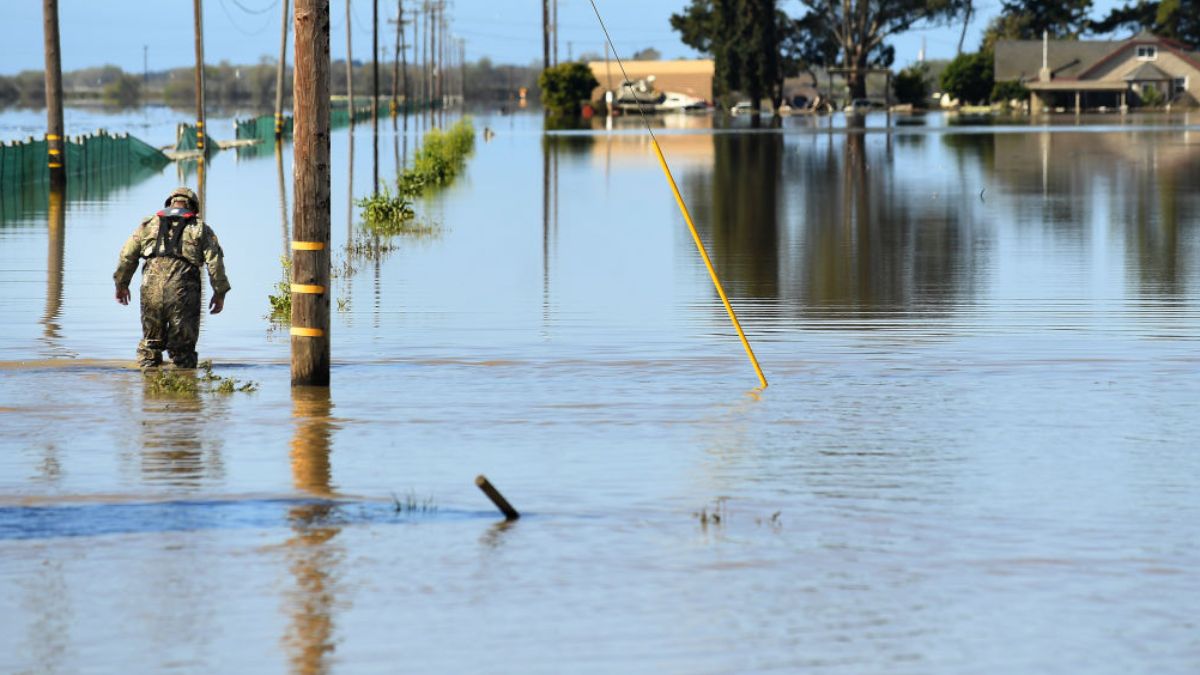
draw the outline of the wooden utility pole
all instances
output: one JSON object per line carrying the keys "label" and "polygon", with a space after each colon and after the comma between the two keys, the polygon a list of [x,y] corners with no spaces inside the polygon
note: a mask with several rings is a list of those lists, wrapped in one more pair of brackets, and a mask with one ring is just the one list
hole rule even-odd
{"label": "wooden utility pole", "polygon": [[406,35],[404,29],[405,24],[403,6],[403,0],[398,0],[398,8],[399,26],[398,24],[399,38],[398,47],[401,63],[402,83],[403,81],[402,89],[406,110],[410,102],[410,93],[409,78],[407,60],[407,48]]}
{"label": "wooden utility pole", "polygon": [[294,111],[294,185],[291,337],[291,382],[293,386],[311,385],[328,386],[330,378],[329,305],[331,207],[329,70],[330,64],[330,0],[296,0],[294,19],[295,42],[293,103]]}
{"label": "wooden utility pole", "polygon": [[550,56],[550,0],[542,0],[543,12],[543,69],[551,67]]}
{"label": "wooden utility pole", "polygon": [[[413,9],[414,34],[413,51],[413,68],[420,72],[421,64],[420,58],[421,28],[421,11],[418,9]],[[416,84],[417,96],[418,100],[422,100],[424,95],[423,84],[423,76],[417,78]],[[414,78],[418,74],[414,72]]]}
{"label": "wooden utility pole", "polygon": [[283,128],[283,90],[286,61],[286,53],[288,30],[289,6],[289,0],[282,0],[282,24],[280,54],[277,66],[276,81],[275,116],[275,139],[277,143],[282,140]]}
{"label": "wooden utility pole", "polygon": [[425,46],[422,50],[422,55],[425,59],[425,95],[430,104],[432,111],[433,95],[433,50],[431,46],[433,39],[433,5],[431,1],[426,0],[425,5]]}
{"label": "wooden utility pole", "polygon": [[352,51],[352,29],[351,0],[346,0],[346,29],[347,51],[346,67],[347,77],[347,96],[350,126],[353,127],[355,122],[354,111],[353,66]]}
{"label": "wooden utility pole", "polygon": [[378,37],[378,0],[372,0],[372,92],[371,113],[373,144],[373,172],[372,195],[377,194],[379,185],[378,164],[378,109],[379,89],[378,66],[379,56]]}
{"label": "wooden utility pole", "polygon": [[558,66],[558,23],[557,19],[558,13],[558,0],[553,0],[551,25],[552,29],[553,46],[552,55],[553,65]]}
{"label": "wooden utility pole", "polygon": [[[404,33],[403,26],[405,22],[404,19],[403,0],[398,0],[397,17],[395,21],[397,27],[396,32],[396,41],[394,54],[392,80],[391,111],[394,116],[399,111],[399,102],[398,95],[401,65],[405,57]],[[404,86],[405,103],[408,103],[407,90],[407,73],[405,73]]]}
{"label": "wooden utility pole", "polygon": [[195,44],[195,56],[196,60],[195,77],[196,125],[197,149],[200,153],[200,162],[203,162],[207,149],[205,145],[205,133],[204,66],[203,35],[203,17],[202,0],[194,0]]}
{"label": "wooden utility pole", "polygon": [[62,189],[66,184],[66,167],[62,94],[61,57],[58,18],[58,0],[43,0],[45,59],[45,91],[47,111],[47,163],[51,189]]}

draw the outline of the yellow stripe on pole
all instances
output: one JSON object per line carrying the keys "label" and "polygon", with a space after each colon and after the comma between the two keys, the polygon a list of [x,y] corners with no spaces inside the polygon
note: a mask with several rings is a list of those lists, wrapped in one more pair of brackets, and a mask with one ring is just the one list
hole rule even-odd
{"label": "yellow stripe on pole", "polygon": [[321,329],[314,328],[296,327],[294,326],[290,328],[290,333],[292,336],[307,337],[323,337],[326,333]]}
{"label": "yellow stripe on pole", "polygon": [[291,241],[291,249],[296,250],[315,251],[324,250],[325,246],[324,242],[296,241]]}
{"label": "yellow stripe on pole", "polygon": [[52,162],[48,163],[48,167],[52,169],[57,168],[62,168],[63,164],[59,163]]}
{"label": "yellow stripe on pole", "polygon": [[61,151],[57,149],[49,149],[47,154],[56,155],[60,155]]}
{"label": "yellow stripe on pole", "polygon": [[325,287],[319,285],[297,284],[292,283],[290,286],[291,292],[305,294],[323,294],[325,291]]}
{"label": "yellow stripe on pole", "polygon": [[56,134],[46,134],[46,140],[50,141],[59,140],[60,140],[60,136]]}
{"label": "yellow stripe on pole", "polygon": [[657,158],[669,184],[681,213],[689,229],[691,235],[713,283],[757,375],[763,388],[767,387],[768,383],[730,303],[697,231],[684,201],[680,193],[656,138],[652,137],[652,144]]}

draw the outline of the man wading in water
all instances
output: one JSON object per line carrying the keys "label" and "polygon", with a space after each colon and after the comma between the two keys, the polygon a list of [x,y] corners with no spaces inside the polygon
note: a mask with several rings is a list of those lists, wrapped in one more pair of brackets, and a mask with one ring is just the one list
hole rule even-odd
{"label": "man wading in water", "polygon": [[222,312],[225,294],[231,289],[224,270],[222,249],[213,230],[197,217],[199,202],[195,192],[181,186],[171,193],[164,204],[166,208],[141,223],[122,248],[117,269],[113,276],[116,286],[116,301],[126,306],[130,299],[129,286],[140,259],[146,257],[141,288],[141,315],[143,338],[137,347],[138,365],[144,369],[162,364],[162,350],[166,349],[177,368],[195,368],[197,364],[196,342],[198,338],[200,318],[201,266],[207,266],[213,295],[208,305],[213,315]]}

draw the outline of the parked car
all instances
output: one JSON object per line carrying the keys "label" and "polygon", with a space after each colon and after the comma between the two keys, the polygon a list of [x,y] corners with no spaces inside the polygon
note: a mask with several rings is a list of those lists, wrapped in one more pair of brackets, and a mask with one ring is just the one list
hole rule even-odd
{"label": "parked car", "polygon": [[753,112],[753,108],[750,100],[740,101],[730,108],[730,113],[734,115],[743,114],[749,114]]}
{"label": "parked car", "polygon": [[861,114],[873,110],[880,110],[886,106],[880,102],[864,98],[855,98],[844,109],[845,112],[851,112]]}

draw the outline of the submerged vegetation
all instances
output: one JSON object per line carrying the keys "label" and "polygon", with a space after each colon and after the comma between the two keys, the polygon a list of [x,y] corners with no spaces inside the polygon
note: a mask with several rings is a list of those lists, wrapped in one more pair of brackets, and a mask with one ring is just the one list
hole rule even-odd
{"label": "submerged vegetation", "polygon": [[282,279],[275,284],[276,293],[267,295],[271,307],[271,311],[267,318],[275,325],[290,325],[291,317],[292,301],[290,284],[291,270],[291,260],[285,256],[281,256],[280,261],[282,269]]}
{"label": "submerged vegetation", "polygon": [[435,128],[427,133],[420,148],[415,153],[412,166],[404,171],[396,179],[397,193],[393,194],[389,189],[358,201],[357,205],[363,209],[362,218],[368,230],[382,235],[411,234],[426,234],[430,232],[430,226],[414,227],[411,222],[415,219],[414,200],[430,190],[448,185],[459,174],[474,146],[474,128],[470,117],[464,117],[445,132]]}
{"label": "submerged vegetation", "polygon": [[393,504],[395,513],[400,514],[413,514],[418,513],[427,514],[437,512],[437,507],[432,497],[421,500],[417,498],[414,492],[411,491],[405,495],[403,499],[393,494]]}
{"label": "submerged vegetation", "polygon": [[226,394],[237,392],[251,393],[257,390],[259,385],[253,381],[243,381],[229,377],[223,377],[214,373],[211,360],[206,360],[199,363],[197,372],[190,369],[155,369],[146,371],[144,375],[147,391],[154,395],[194,395],[204,392]]}

